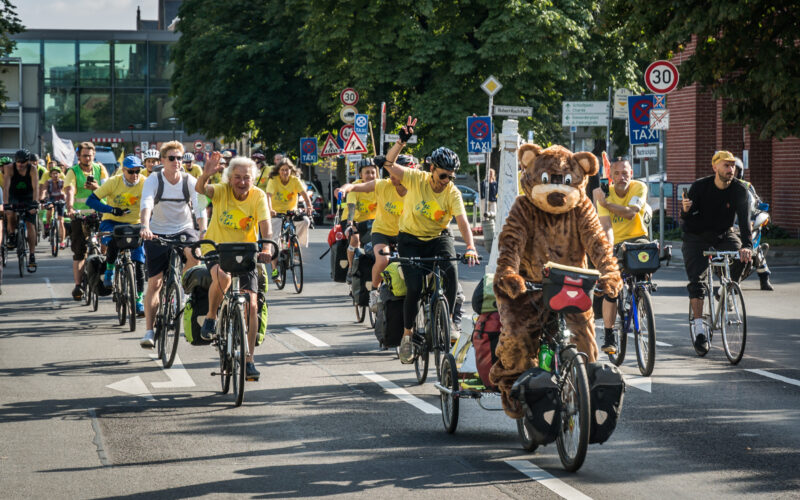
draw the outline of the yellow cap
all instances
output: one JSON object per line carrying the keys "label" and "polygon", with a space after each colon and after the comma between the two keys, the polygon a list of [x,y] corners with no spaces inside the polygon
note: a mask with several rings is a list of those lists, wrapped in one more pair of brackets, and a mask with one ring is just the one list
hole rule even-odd
{"label": "yellow cap", "polygon": [[735,158],[733,154],[728,151],[722,150],[716,152],[712,158],[711,164],[714,165],[720,161],[728,161],[735,162]]}

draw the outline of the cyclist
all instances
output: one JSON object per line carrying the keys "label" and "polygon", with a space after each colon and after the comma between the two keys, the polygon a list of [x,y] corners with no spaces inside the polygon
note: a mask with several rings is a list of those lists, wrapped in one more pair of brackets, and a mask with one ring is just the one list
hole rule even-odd
{"label": "cyclist", "polygon": [[65,210],[67,215],[71,218],[71,249],[73,253],[73,275],[75,286],[71,294],[75,301],[81,300],[84,292],[81,287],[81,279],[87,251],[86,238],[90,235],[83,220],[75,218],[76,213],[89,211],[89,207],[85,204],[89,195],[100,186],[101,182],[108,178],[108,172],[103,164],[94,162],[95,154],[95,145],[91,142],[84,142],[79,145],[78,156],[78,164],[69,168],[66,174],[64,183],[67,202]]}
{"label": "cyclist", "polygon": [[[766,291],[773,291],[774,289],[769,280],[771,273],[766,261],[766,255],[769,245],[765,243],[761,243],[766,246],[763,252],[753,252],[754,263],[760,282],[760,289]],[[748,197],[750,205],[751,216],[752,217],[761,200],[752,184],[744,180],[744,166],[741,158],[735,157],[736,178],[743,182],[748,189]],[[751,217],[750,224],[752,232],[753,226],[753,221]]]}
{"label": "cyclist", "polygon": [[251,159],[255,162],[257,169],[257,177],[254,183],[254,185],[264,191],[266,191],[266,187],[269,180],[270,167],[266,163],[266,159],[264,154],[260,152],[256,152],[251,155]]}
{"label": "cyclist", "polygon": [[[347,283],[351,282],[354,270],[352,265],[356,249],[363,245],[369,243],[373,222],[376,216],[377,207],[376,196],[374,189],[370,191],[352,191],[347,194],[346,205],[348,210],[346,236],[349,236],[349,245],[347,253],[349,267],[347,275]],[[365,158],[358,162],[357,166],[360,179],[353,184],[357,185],[369,183],[377,178],[377,168],[373,159]]]}
{"label": "cyclist", "polygon": [[[206,238],[218,243],[233,242],[257,242],[259,232],[264,239],[271,239],[272,235],[266,194],[254,186],[253,182],[256,178],[257,168],[253,161],[243,157],[234,158],[225,170],[222,184],[207,184],[208,180],[213,174],[222,170],[218,165],[221,155],[215,151],[204,165],[203,173],[196,184],[196,191],[212,199],[215,207],[215,213],[209,224]],[[261,373],[255,367],[253,355],[258,334],[257,304],[258,272],[254,271],[239,276],[240,289],[247,292],[249,296],[248,335],[249,353],[246,361],[246,380],[257,381]],[[209,308],[201,330],[201,337],[206,340],[212,340],[216,327],[217,310],[222,302],[224,294],[231,285],[231,277],[219,268],[218,263],[207,263],[212,279],[212,283],[209,289]],[[259,261],[266,262],[271,259],[269,245],[260,252]],[[210,246],[202,250],[206,253],[213,250]]]}
{"label": "cyclist", "polygon": [[[112,232],[116,226],[124,224],[138,224],[140,220],[140,204],[144,179],[140,174],[144,166],[137,156],[130,155],[124,158],[122,168],[123,173],[118,176],[114,176],[91,194],[87,200],[87,205],[99,212],[103,213],[103,219],[99,227],[100,232]],[[137,316],[144,316],[144,306],[142,300],[144,285],[145,271],[144,267],[145,259],[143,245],[131,250],[131,259],[135,264],[135,276],[137,292],[136,303],[136,310]],[[106,288],[112,288],[116,266],[116,261],[119,251],[113,237],[107,236],[102,239],[102,244],[106,246],[106,268],[103,283]],[[101,199],[108,199],[108,204],[103,203]]]}
{"label": "cyclist", "polygon": [[[0,244],[2,244],[5,219],[5,213],[3,208],[4,200],[4,182],[5,176],[4,172],[6,167],[4,167],[13,161],[8,157],[4,156],[0,158]],[[0,296],[2,293],[2,279],[3,267],[0,262]]]}
{"label": "cyclist", "polygon": [[[7,203],[12,205],[17,204],[33,204],[38,198],[38,170],[36,165],[31,163],[31,153],[26,149],[21,149],[14,154],[14,163],[11,167],[6,169],[6,173],[4,181],[4,193],[7,193]],[[37,209],[31,209],[23,215],[23,222],[27,224],[27,234],[30,253],[28,267],[28,272],[34,272],[37,266],[35,261],[36,233],[36,223]],[[7,215],[8,223],[8,241],[12,246],[17,243],[11,241],[18,222],[16,213],[9,211]]]}
{"label": "cyclist", "polygon": [[714,175],[695,180],[688,192],[688,197],[684,194],[682,198],[683,241],[682,250],[687,276],[689,280],[687,287],[689,295],[696,335],[695,340],[695,349],[704,355],[708,351],[709,346],[702,321],[704,293],[704,287],[699,278],[708,269],[708,260],[702,253],[713,247],[717,250],[739,250],[740,262],[735,262],[731,267],[731,279],[738,281],[743,269],[742,263],[750,262],[752,251],[752,242],[749,224],[742,224],[740,228],[741,240],[733,228],[734,217],[738,216],[739,220],[750,221],[750,207],[747,189],[743,182],[735,178],[735,157],[729,151],[718,151],[713,155],[711,163]]}
{"label": "cyclist", "polygon": [[[270,216],[275,217],[271,221],[272,234],[279,237],[281,229],[281,218],[275,216],[279,213],[285,213],[296,210],[298,202],[298,194],[302,196],[305,202],[305,212],[308,217],[312,214],[312,204],[305,185],[300,179],[292,160],[284,158],[270,170],[266,192],[271,209]],[[308,246],[308,228],[311,222],[305,217],[296,223],[298,242],[301,246]],[[277,255],[274,255],[272,265],[272,275],[273,279],[277,277]]]}
{"label": "cyclist", "polygon": [[[618,262],[621,262],[620,245],[625,242],[636,243],[649,243],[648,230],[645,218],[648,208],[647,201],[647,185],[643,182],[632,179],[633,173],[631,165],[627,160],[618,160],[610,165],[610,176],[611,184],[606,188],[598,187],[593,190],[593,195],[597,208],[599,218],[610,244],[614,247]],[[617,348],[613,329],[617,313],[617,297],[611,298],[604,294],[602,307],[604,327],[604,342],[602,346],[603,353],[615,354]]]}
{"label": "cyclist", "polygon": [[191,152],[187,152],[183,154],[183,159],[182,163],[184,171],[192,175],[195,179],[199,178],[203,171],[201,167],[194,163],[195,159],[195,155]]}
{"label": "cyclist", "polygon": [[[404,201],[404,209],[399,221],[398,252],[405,257],[431,257],[436,256],[455,257],[454,240],[448,229],[451,220],[455,217],[460,232],[467,247],[466,256],[470,266],[476,265],[478,258],[460,192],[452,182],[460,165],[459,157],[450,149],[441,146],[430,154],[430,172],[412,170],[394,162],[412,134],[417,120],[409,117],[406,125],[401,128],[398,140],[389,151],[384,165],[391,175],[398,177],[407,191]],[[404,335],[401,342],[399,355],[402,363],[408,364],[413,361],[413,347],[412,340],[413,328],[417,314],[417,303],[422,292],[423,271],[412,266],[404,265],[403,269],[407,290],[404,306]],[[441,267],[445,277],[444,287],[451,314],[455,305],[458,282],[457,266],[450,262],[444,262]]]}
{"label": "cyclist", "polygon": [[66,196],[64,192],[64,181],[61,177],[62,172],[61,167],[54,162],[51,163],[49,179],[41,186],[41,193],[40,198],[42,202],[53,203],[53,206],[47,210],[47,228],[52,223],[58,224],[58,236],[59,246],[62,250],[65,246],[64,241],[65,236],[64,215]]}
{"label": "cyclist", "polygon": [[154,170],[160,159],[160,152],[156,149],[149,149],[144,152],[143,158],[143,164],[145,168],[141,171],[140,176],[145,178],[149,176]]}
{"label": "cyclist", "polygon": [[[144,245],[148,283],[144,301],[146,330],[144,335],[140,340],[140,345],[145,348],[154,346],[154,317],[158,308],[158,298],[163,281],[163,277],[169,263],[169,248],[150,241],[157,236],[184,237],[186,242],[197,241],[198,237],[192,213],[196,216],[201,237],[205,232],[206,224],[205,211],[198,203],[197,194],[195,190],[196,179],[180,169],[184,151],[183,145],[177,141],[171,141],[162,145],[160,152],[163,170],[150,175],[144,182],[140,205],[141,235],[145,241]],[[199,263],[192,255],[190,249],[186,248],[184,254],[187,267],[193,267]]]}

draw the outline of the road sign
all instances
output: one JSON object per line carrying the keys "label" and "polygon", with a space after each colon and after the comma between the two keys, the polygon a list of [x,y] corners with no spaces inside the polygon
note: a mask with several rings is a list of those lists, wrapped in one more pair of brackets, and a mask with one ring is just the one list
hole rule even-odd
{"label": "road sign", "polygon": [[354,127],[354,131],[361,136],[364,141],[369,133],[369,124],[368,115],[364,114],[357,114],[353,123]]}
{"label": "road sign", "polygon": [[367,149],[364,143],[358,134],[354,133],[350,133],[349,137],[346,142],[342,150],[342,154],[352,154],[367,153]]}
{"label": "road sign", "polygon": [[[385,142],[397,142],[399,139],[399,135],[397,134],[384,134],[384,138]],[[408,143],[409,144],[416,144],[418,141],[418,136],[415,134],[409,138]]]}
{"label": "road sign", "polygon": [[306,137],[300,139],[300,163],[310,164],[318,162],[317,145],[317,137]]}
{"label": "road sign", "polygon": [[621,119],[628,119],[627,96],[634,95],[632,91],[626,88],[620,88],[615,91],[614,98],[614,118]]}
{"label": "road sign", "polygon": [[149,143],[146,141],[142,141],[140,144],[142,151],[145,151],[149,149]]}
{"label": "road sign", "polygon": [[347,156],[347,161],[350,162],[357,162],[361,160],[362,158],[362,154],[353,154]]}
{"label": "road sign", "polygon": [[487,153],[491,151],[492,145],[492,126],[491,117],[485,116],[467,117],[467,133],[468,153]]}
{"label": "road sign", "polygon": [[339,130],[338,139],[338,145],[341,150],[353,132],[353,125],[347,124],[342,126]]}
{"label": "road sign", "polygon": [[654,95],[648,94],[649,95],[632,96],[628,96],[629,121],[630,143],[635,145],[639,144],[659,143],[660,133],[656,130],[650,130],[650,111],[653,107],[654,99]]}
{"label": "road sign", "polygon": [[329,133],[321,150],[319,155],[323,157],[327,157],[336,156],[340,154],[340,149],[336,143],[336,141],[330,133]]}
{"label": "road sign", "polygon": [[647,68],[644,75],[645,83],[648,89],[657,94],[665,94],[674,90],[677,86],[679,79],[678,69],[671,62],[664,60],[659,60],[650,64]]}
{"label": "road sign", "polygon": [[340,94],[340,100],[344,106],[354,106],[358,102],[359,98],[359,94],[355,89],[351,88],[345,88]]}
{"label": "road sign", "polygon": [[203,149],[203,142],[199,140],[194,142],[194,149],[197,151],[202,151]]}
{"label": "road sign", "polygon": [[658,109],[654,108],[650,110],[650,128],[653,130],[669,130],[669,110],[665,109]]}
{"label": "road sign", "polygon": [[637,146],[634,150],[635,158],[655,158],[657,155],[657,146],[653,145],[654,146]]}
{"label": "road sign", "polygon": [[566,101],[562,103],[562,126],[608,126],[609,105],[608,101]]}
{"label": "road sign", "polygon": [[141,153],[142,149],[141,149],[140,145],[136,145],[134,149],[134,152],[137,154]]}
{"label": "road sign", "polygon": [[342,121],[348,124],[352,124],[355,120],[355,118],[358,113],[357,107],[351,105],[347,105],[343,106],[340,112],[340,117]]}
{"label": "road sign", "polygon": [[481,85],[481,88],[491,97],[495,95],[503,86],[494,76],[490,75]]}
{"label": "road sign", "polygon": [[494,105],[492,111],[493,115],[502,116],[507,116],[532,117],[532,107],[512,106]]}
{"label": "road sign", "polygon": [[204,145],[204,151],[207,153],[211,153],[213,150],[213,143],[209,142],[205,142]]}
{"label": "road sign", "polygon": [[476,154],[469,154],[468,157],[468,163],[472,164],[476,164],[485,163],[486,161],[486,154],[480,153]]}

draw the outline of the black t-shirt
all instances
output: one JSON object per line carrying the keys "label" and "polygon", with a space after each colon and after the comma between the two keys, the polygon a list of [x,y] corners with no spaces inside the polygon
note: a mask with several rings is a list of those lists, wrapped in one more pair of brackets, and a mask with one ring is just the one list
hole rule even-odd
{"label": "black t-shirt", "polygon": [[[684,232],[697,234],[704,233],[723,234],[733,226],[734,217],[738,215],[738,220],[750,221],[750,210],[747,186],[736,178],[727,189],[718,189],[714,183],[715,175],[696,180],[689,189],[689,197],[692,201],[692,206],[689,213],[681,212],[681,216],[684,221]],[[742,224],[740,228],[742,245],[743,248],[752,248],[751,230],[748,224]]]}

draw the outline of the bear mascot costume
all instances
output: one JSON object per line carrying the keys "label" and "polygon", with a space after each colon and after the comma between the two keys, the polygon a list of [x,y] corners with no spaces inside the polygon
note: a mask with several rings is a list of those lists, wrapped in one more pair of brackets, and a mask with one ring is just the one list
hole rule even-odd
{"label": "bear mascot costume", "polygon": [[[512,418],[520,418],[523,414],[521,404],[509,394],[515,379],[535,364],[543,327],[549,314],[543,303],[541,292],[527,293],[525,281],[541,283],[543,265],[548,262],[587,269],[587,253],[601,275],[597,285],[600,291],[612,298],[616,297],[622,286],[619,269],[594,207],[584,192],[589,178],[598,172],[598,159],[589,152],[573,153],[561,146],[555,145],[544,149],[534,144],[524,144],[518,151],[518,158],[523,171],[521,183],[525,195],[518,196],[506,219],[498,240],[499,253],[494,281],[494,289],[502,325],[501,335],[496,350],[497,359],[490,372],[490,381],[499,387],[505,412]],[[565,314],[565,320],[579,351],[586,353],[589,362],[597,361],[598,349],[595,341],[593,312],[590,308],[587,312]]]}

